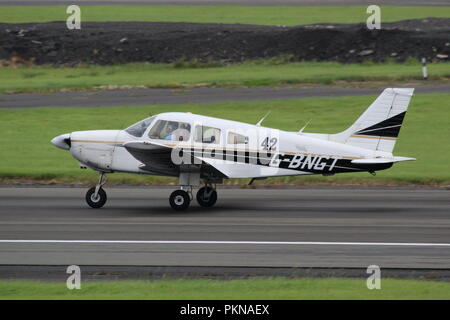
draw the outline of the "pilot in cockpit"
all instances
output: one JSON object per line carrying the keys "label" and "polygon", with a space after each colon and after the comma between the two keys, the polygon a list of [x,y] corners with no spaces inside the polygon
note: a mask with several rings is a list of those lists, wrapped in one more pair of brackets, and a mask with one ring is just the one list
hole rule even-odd
{"label": "pilot in cockpit", "polygon": [[176,140],[176,136],[174,132],[177,128],[178,127],[178,123],[174,122],[169,122],[166,129],[166,135],[164,138],[164,140]]}

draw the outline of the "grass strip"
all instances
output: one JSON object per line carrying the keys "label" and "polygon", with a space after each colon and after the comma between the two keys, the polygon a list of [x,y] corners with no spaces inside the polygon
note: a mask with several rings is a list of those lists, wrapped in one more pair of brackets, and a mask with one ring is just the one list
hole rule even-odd
{"label": "grass strip", "polygon": [[255,278],[243,280],[188,280],[182,279],[147,281],[86,282],[82,282],[80,290],[68,290],[64,282],[12,281],[0,281],[0,299],[161,299],[194,299],[198,300],[219,299],[231,300],[236,299],[271,299],[275,300],[282,299],[288,300],[307,299],[360,299],[387,299],[391,300],[404,299],[450,299],[450,283],[444,282],[390,279],[381,279],[381,290],[369,290],[366,285],[366,279],[353,279],[331,278],[317,279],[305,278],[297,279],[275,278]]}
{"label": "grass strip", "polygon": [[[282,57],[278,58],[258,60],[235,64],[221,66],[197,63],[151,64],[142,63],[108,66],[88,66],[73,68],[44,66],[22,67],[17,68],[11,67],[0,68],[0,79],[8,79],[0,82],[0,93],[45,91],[55,91],[67,89],[75,90],[97,88],[112,88],[124,86],[158,88],[208,87],[244,87],[290,85],[310,83],[327,84],[346,82],[397,81],[422,80],[421,66],[419,62],[411,60],[401,64],[392,62],[382,63],[343,64],[332,62],[305,62],[285,63]],[[450,63],[436,63],[428,65],[429,80],[450,80]]]}
{"label": "grass strip", "polygon": [[[321,23],[352,23],[365,22],[369,16],[366,12],[367,6],[237,6],[185,6],[181,5],[137,6],[112,5],[108,6],[81,6],[81,21],[134,21],[216,23],[233,23],[267,25],[284,25],[288,26]],[[65,21],[69,15],[66,12],[67,6],[1,6],[0,11],[0,22],[17,23],[34,22]],[[416,6],[381,6],[381,20],[385,22],[432,17],[450,17],[450,7]]]}

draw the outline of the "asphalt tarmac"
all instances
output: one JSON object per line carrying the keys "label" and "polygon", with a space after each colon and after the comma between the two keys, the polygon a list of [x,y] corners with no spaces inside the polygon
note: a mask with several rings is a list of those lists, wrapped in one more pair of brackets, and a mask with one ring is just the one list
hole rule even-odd
{"label": "asphalt tarmac", "polygon": [[[263,100],[298,98],[319,97],[357,96],[362,95],[379,95],[384,88],[350,88],[328,87],[300,88],[282,88],[261,87],[257,88],[237,88],[233,89],[221,88],[196,88],[179,90],[169,89],[138,89],[116,90],[60,92],[43,94],[37,93],[0,94],[0,108],[26,108],[55,106],[60,107],[85,107],[142,105],[165,104],[204,103],[232,101],[240,101]],[[450,84],[438,84],[424,86],[410,85],[416,87],[415,94],[440,93],[450,93]]]}
{"label": "asphalt tarmac", "polygon": [[140,266],[194,268],[218,267],[227,268],[324,268],[366,268],[370,265],[377,265],[383,268],[430,269],[450,269],[450,199],[448,190],[424,188],[338,188],[252,189],[219,189],[219,201],[213,209],[200,208],[193,200],[188,211],[175,213],[170,207],[167,199],[173,188],[106,188],[109,200],[103,209],[91,209],[83,202],[86,189],[65,187],[35,188],[1,187],[0,195],[0,265],[41,265]]}

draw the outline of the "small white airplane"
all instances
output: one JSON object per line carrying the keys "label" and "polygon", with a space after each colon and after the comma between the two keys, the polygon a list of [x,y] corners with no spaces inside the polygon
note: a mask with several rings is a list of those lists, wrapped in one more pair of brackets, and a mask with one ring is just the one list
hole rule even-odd
{"label": "small white airplane", "polygon": [[188,113],[171,112],[158,114],[143,120],[123,130],[100,130],[72,132],[55,137],[51,142],[55,146],[69,151],[80,163],[81,168],[90,168],[100,173],[98,184],[87,191],[86,202],[93,208],[100,208],[106,203],[107,197],[103,187],[106,173],[121,172],[179,177],[180,189],[173,192],[170,196],[169,202],[174,210],[183,210],[188,208],[192,199],[192,187],[203,185],[196,194],[197,202],[204,207],[212,207],[217,199],[216,184],[222,183],[224,178],[251,178],[250,184],[256,179],[279,176],[314,174],[330,175],[346,172],[368,172],[373,174],[377,171],[389,168],[396,162],[416,160],[412,158],[393,156],[392,152],[414,90],[409,88],[387,88],[348,129],[336,134],[303,133],[304,126],[299,132],[289,132],[260,126],[265,117],[255,125]]}

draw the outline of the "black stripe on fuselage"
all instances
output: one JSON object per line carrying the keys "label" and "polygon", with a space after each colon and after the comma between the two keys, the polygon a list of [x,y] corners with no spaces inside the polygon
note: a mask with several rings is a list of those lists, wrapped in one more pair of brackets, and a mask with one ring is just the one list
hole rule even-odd
{"label": "black stripe on fuselage", "polygon": [[365,165],[358,165],[351,163],[352,159],[342,159],[334,157],[321,156],[317,155],[293,154],[286,154],[274,152],[266,152],[245,151],[217,149],[183,148],[185,154],[187,153],[191,155],[190,158],[191,163],[195,163],[195,158],[204,158],[229,161],[237,163],[251,164],[256,165],[270,167],[277,167],[283,169],[314,173],[315,174],[330,174],[347,172],[370,171],[382,170],[391,167],[393,163],[387,164]]}

